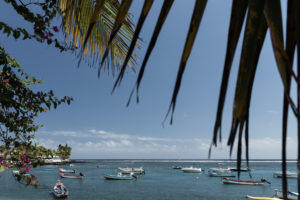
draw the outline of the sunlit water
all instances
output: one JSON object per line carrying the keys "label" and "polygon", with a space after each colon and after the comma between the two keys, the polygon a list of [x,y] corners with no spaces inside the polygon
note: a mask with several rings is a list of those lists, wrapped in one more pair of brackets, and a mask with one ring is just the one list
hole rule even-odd
{"label": "sunlit water", "polygon": [[[260,162],[253,162],[249,165],[253,170],[251,173],[254,180],[260,180],[262,177],[271,182],[271,185],[257,186],[224,185],[219,177],[208,177],[207,172],[210,167],[221,167],[226,168],[235,166],[235,162],[223,162],[221,166],[219,161],[182,161],[180,162],[172,160],[87,160],[87,163],[75,163],[74,169],[78,172],[82,172],[85,176],[82,180],[74,179],[60,179],[66,185],[70,192],[68,199],[76,199],[127,200],[184,200],[194,200],[199,199],[204,200],[208,199],[231,200],[238,199],[246,200],[245,195],[262,196],[274,196],[274,189],[281,189],[281,179],[273,178],[273,172],[281,170],[280,162]],[[0,199],[20,199],[32,200],[55,199],[52,193],[52,189],[59,177],[58,167],[71,168],[67,165],[63,166],[48,165],[32,169],[32,173],[38,177],[39,181],[42,186],[36,189],[32,187],[27,187],[15,181],[10,170],[7,170],[0,174],[0,180],[1,184],[0,191]],[[137,180],[131,181],[118,181],[106,180],[102,177],[107,173],[116,174],[118,167],[142,167],[146,170],[146,174],[139,176]],[[206,171],[200,174],[194,173],[184,173],[180,170],[171,169],[173,165],[202,167]],[[296,191],[297,179],[289,179],[288,186],[290,191]],[[288,162],[288,171],[296,171],[296,162]],[[244,172],[241,176],[241,179],[249,179],[249,174]],[[52,171],[48,169],[56,169]]]}

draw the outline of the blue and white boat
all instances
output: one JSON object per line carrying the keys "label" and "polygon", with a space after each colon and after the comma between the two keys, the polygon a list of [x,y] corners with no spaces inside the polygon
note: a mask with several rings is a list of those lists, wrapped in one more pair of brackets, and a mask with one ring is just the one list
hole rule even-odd
{"label": "blue and white boat", "polygon": [[119,172],[117,175],[107,174],[104,176],[105,179],[110,180],[133,180],[137,178],[132,172],[130,175],[123,175],[123,174]]}

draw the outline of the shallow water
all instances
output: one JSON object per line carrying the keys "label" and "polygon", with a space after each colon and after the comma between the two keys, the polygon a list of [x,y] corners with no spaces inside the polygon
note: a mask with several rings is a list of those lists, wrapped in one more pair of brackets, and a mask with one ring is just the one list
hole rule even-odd
{"label": "shallow water", "polygon": [[[87,163],[75,163],[74,169],[78,172],[82,172],[85,176],[82,180],[74,179],[60,179],[66,185],[70,192],[68,199],[78,199],[125,200],[181,200],[185,199],[190,200],[209,200],[213,199],[226,200],[240,199],[245,200],[245,195],[260,196],[274,196],[274,189],[281,189],[281,180],[272,176],[274,171],[281,171],[280,162],[272,161],[264,162],[260,161],[256,162],[251,162],[250,167],[253,171],[251,173],[254,180],[260,180],[262,177],[271,182],[271,185],[257,186],[226,185],[221,182],[221,178],[215,177],[208,177],[207,172],[210,167],[221,167],[226,168],[235,166],[235,162],[222,162],[221,166],[219,161],[201,161],[197,160],[191,161],[157,160],[87,160]],[[62,166],[48,165],[32,169],[32,173],[38,177],[39,181],[42,186],[37,189],[29,186],[27,187],[15,181],[10,170],[7,170],[0,174],[1,187],[0,188],[0,199],[20,199],[29,200],[55,199],[52,193],[52,189],[59,177],[58,167],[62,167],[66,169],[71,167],[67,166]],[[116,174],[118,167],[142,167],[146,170],[146,174],[139,176],[137,180],[129,181],[118,181],[106,180],[102,177],[107,173]],[[206,172],[200,174],[194,173],[184,173],[179,170],[172,169],[173,165],[202,167]],[[297,179],[288,179],[288,186],[290,191],[296,191]],[[296,172],[296,162],[289,162],[287,167],[289,171]],[[241,179],[249,179],[249,174],[244,172],[241,175]]]}

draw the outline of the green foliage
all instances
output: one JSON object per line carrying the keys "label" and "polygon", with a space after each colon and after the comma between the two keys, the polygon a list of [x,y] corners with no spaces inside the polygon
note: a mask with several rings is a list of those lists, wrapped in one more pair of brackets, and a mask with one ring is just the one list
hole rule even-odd
{"label": "green foliage", "polygon": [[[42,82],[24,72],[19,63],[5,52],[4,48],[0,46],[0,125],[0,141],[3,145],[0,151],[2,153],[0,166],[21,168],[30,165],[36,166],[42,163],[43,156],[49,154],[48,151],[44,151],[44,148],[40,147],[39,148],[32,144],[32,141],[35,136],[35,132],[43,125],[36,124],[35,120],[38,115],[42,113],[48,112],[49,109],[55,108],[63,103],[69,104],[73,99],[66,96],[59,100],[54,94],[52,90],[48,92],[40,91],[35,92],[30,87]],[[35,177],[32,175],[29,181],[28,176],[24,177],[27,184],[35,183]],[[26,168],[27,172],[30,170]],[[25,170],[22,171],[26,174]]]}

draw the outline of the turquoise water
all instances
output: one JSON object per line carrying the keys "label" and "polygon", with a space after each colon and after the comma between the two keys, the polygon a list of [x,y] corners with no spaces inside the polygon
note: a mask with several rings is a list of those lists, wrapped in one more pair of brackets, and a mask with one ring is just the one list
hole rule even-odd
{"label": "turquoise water", "polygon": [[[271,182],[271,185],[259,186],[224,185],[219,177],[208,177],[207,170],[212,167],[235,167],[235,162],[224,162],[219,166],[220,161],[198,161],[200,160],[178,162],[173,160],[87,160],[87,163],[75,163],[74,169],[78,172],[82,172],[85,176],[82,180],[72,179],[60,179],[68,188],[70,192],[68,199],[77,200],[81,199],[122,200],[181,200],[185,199],[190,200],[209,200],[214,199],[223,200],[246,199],[244,195],[263,196],[274,196],[274,189],[281,189],[281,179],[273,178],[272,172],[280,170],[280,162],[273,161],[263,162],[252,162],[250,166],[253,170],[251,173],[254,180],[260,180],[262,177]],[[48,165],[33,169],[31,172],[37,176],[42,186],[38,188],[27,187],[15,181],[12,175],[11,171],[7,170],[0,174],[1,187],[0,188],[0,199],[44,200],[51,199],[55,199],[51,190],[59,177],[58,168],[62,167],[67,169],[70,166],[60,166]],[[142,167],[146,170],[146,174],[139,176],[137,180],[133,181],[116,181],[106,180],[102,177],[107,173],[116,174],[118,167]],[[171,168],[173,165],[202,167],[206,172],[200,174],[190,173],[184,173],[179,170],[175,170]],[[296,191],[297,179],[289,179],[289,190]],[[296,162],[288,162],[288,171],[296,171]],[[242,173],[241,179],[249,179],[248,173]]]}

